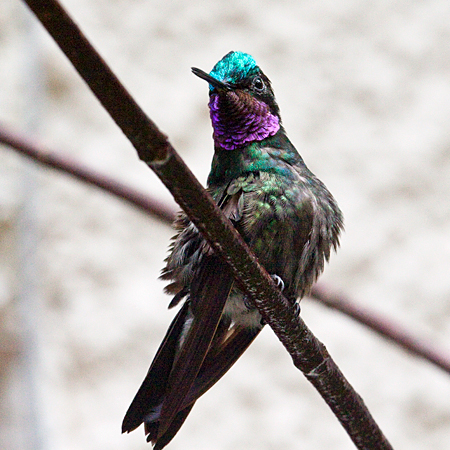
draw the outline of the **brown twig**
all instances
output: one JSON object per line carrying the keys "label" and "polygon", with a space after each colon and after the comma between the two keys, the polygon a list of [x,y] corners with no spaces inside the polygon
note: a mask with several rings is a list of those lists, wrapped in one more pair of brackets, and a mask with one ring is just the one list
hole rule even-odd
{"label": "brown twig", "polygon": [[7,145],[24,155],[43,165],[70,175],[77,179],[90,184],[110,193],[123,200],[131,204],[138,209],[157,218],[162,221],[168,223],[172,222],[176,212],[159,201],[148,196],[114,179],[110,178],[58,153],[45,150],[17,134],[6,130],[0,123],[0,143]]}
{"label": "brown twig", "polygon": [[259,264],[230,222],[226,219],[189,170],[165,137],[139,107],[56,0],[25,0],[29,6],[69,59],[102,104],[136,149],[140,159],[147,163],[169,189],[177,202],[185,211],[218,255],[228,263],[243,289],[289,352],[295,364],[318,390],[346,430],[357,447],[361,449],[392,449],[361,399],[353,389],[330,357],[325,348],[315,337],[300,318],[293,314],[292,308],[267,273]]}
{"label": "brown twig", "polygon": [[313,299],[329,307],[337,310],[365,325],[383,337],[406,349],[407,351],[428,361],[450,374],[450,357],[446,356],[444,353],[422,339],[418,339],[413,333],[405,329],[399,324],[391,320],[365,308],[348,299],[345,295],[334,292],[321,284],[316,284],[313,289],[310,296]]}
{"label": "brown twig", "polygon": [[[164,204],[144,194],[86,167],[55,152],[51,152],[43,149],[17,134],[7,130],[0,125],[0,142],[11,147],[18,152],[48,167],[67,173],[81,181],[91,184],[117,197],[144,212],[159,219],[168,224],[172,223],[175,217],[175,211]],[[414,333],[405,329],[398,323],[373,311],[367,310],[343,294],[338,293],[319,282],[313,288],[309,297],[328,307],[332,308],[352,318],[356,321],[368,327],[383,337],[392,341],[409,352],[428,361],[450,374],[450,358],[441,350],[437,349],[425,340],[417,338]]]}

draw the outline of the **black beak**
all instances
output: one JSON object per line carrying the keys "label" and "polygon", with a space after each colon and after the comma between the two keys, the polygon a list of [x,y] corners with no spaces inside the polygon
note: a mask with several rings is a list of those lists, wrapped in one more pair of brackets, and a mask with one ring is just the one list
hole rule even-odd
{"label": "black beak", "polygon": [[227,84],[216,79],[200,69],[193,67],[192,68],[191,67],[192,71],[196,76],[205,80],[212,86],[220,90],[229,90],[231,89]]}

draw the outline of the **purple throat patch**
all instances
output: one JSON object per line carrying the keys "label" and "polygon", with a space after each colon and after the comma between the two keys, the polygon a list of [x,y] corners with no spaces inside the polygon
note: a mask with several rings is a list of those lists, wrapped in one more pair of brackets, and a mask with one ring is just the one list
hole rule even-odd
{"label": "purple throat patch", "polygon": [[215,144],[227,150],[233,150],[255,141],[260,141],[275,134],[280,129],[279,118],[275,115],[271,113],[269,107],[264,103],[258,100],[247,93],[242,91],[228,91],[221,94],[212,94],[209,101],[210,115],[214,132],[213,136]]}

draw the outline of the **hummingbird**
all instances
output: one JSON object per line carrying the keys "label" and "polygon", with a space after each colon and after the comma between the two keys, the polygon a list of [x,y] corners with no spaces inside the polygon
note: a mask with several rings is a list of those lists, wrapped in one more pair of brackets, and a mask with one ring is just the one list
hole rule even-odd
{"label": "hummingbird", "polygon": [[[309,170],[286,134],[281,122],[280,113],[270,81],[250,54],[232,50],[217,63],[209,74],[197,68],[192,68],[192,73],[209,83],[209,108],[213,131],[214,153],[211,170],[207,182],[207,189],[223,213],[232,223],[293,306],[293,314],[300,314],[299,300],[308,293],[329,259],[331,251],[339,246],[339,234],[343,229],[343,216],[335,200],[324,184]],[[160,450],[172,440],[184,422],[196,401],[224,375],[249,346],[265,324],[259,312],[242,291],[226,263],[221,260],[185,214],[180,213],[174,224],[176,232],[160,279],[171,281],[164,290],[173,296],[168,308],[182,304],[167,332],[146,375],[123,420],[122,432],[131,432],[143,423],[148,442],[152,442],[155,450]]]}

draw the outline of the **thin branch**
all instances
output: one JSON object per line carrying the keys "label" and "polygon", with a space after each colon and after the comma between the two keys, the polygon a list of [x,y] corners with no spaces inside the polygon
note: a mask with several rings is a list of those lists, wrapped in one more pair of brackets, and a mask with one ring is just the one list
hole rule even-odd
{"label": "thin branch", "polygon": [[361,398],[353,389],[330,357],[324,346],[315,337],[300,318],[293,314],[292,308],[267,273],[259,264],[238,233],[223,215],[186,166],[166,138],[138,106],[56,0],[25,0],[89,86],[99,100],[136,149],[140,159],[146,162],[168,188],[178,203],[214,249],[230,266],[245,292],[289,352],[295,364],[318,390],[346,430],[357,447],[361,449],[388,449],[392,448],[373,419]]}
{"label": "thin branch", "polygon": [[42,149],[37,145],[30,142],[25,138],[8,130],[0,124],[0,143],[7,145],[24,155],[43,165],[70,175],[79,180],[99,188],[129,203],[138,209],[166,223],[172,223],[177,211],[168,207],[163,203],[144,194],[112,178],[90,169],[83,165],[58,153]]}
{"label": "thin branch", "polygon": [[337,310],[365,325],[383,337],[406,349],[407,351],[428,361],[450,374],[450,357],[446,355],[440,350],[431,344],[422,339],[418,339],[413,333],[405,329],[399,324],[391,320],[365,308],[348,299],[345,295],[334,292],[321,284],[316,284],[313,289],[310,297],[329,307]]}

